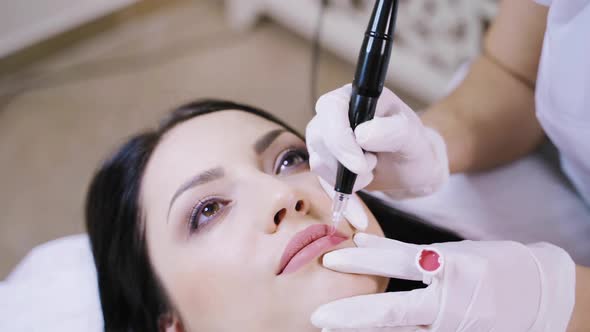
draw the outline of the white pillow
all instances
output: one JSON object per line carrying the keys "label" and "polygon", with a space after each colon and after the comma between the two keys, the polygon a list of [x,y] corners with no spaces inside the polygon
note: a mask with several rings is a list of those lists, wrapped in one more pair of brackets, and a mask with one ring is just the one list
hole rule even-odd
{"label": "white pillow", "polygon": [[97,331],[103,331],[103,322],[98,293],[96,274],[87,234],[80,234],[57,239],[35,247],[19,264],[4,281],[0,282],[0,331],[58,331],[62,332]]}

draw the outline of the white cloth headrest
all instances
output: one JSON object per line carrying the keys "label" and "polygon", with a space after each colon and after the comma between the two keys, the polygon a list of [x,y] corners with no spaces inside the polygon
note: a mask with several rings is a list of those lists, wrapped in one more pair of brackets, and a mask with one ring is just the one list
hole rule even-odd
{"label": "white cloth headrest", "polygon": [[103,330],[103,322],[99,299],[95,267],[87,234],[81,234],[57,239],[43,244],[33,249],[0,285],[0,331],[55,331],[65,332],[94,331],[98,332]]}

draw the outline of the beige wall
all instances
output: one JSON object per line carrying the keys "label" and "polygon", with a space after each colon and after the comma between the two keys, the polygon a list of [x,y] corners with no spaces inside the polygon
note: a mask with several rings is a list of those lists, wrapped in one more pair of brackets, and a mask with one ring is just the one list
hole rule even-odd
{"label": "beige wall", "polygon": [[0,57],[66,30],[91,20],[138,0],[9,0],[1,0],[0,5]]}

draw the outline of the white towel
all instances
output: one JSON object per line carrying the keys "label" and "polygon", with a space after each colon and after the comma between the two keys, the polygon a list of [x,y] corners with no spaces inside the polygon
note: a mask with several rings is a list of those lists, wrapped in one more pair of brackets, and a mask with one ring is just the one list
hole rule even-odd
{"label": "white towel", "polygon": [[98,332],[103,330],[102,313],[100,307],[95,269],[87,235],[82,234],[62,238],[43,244],[33,249],[4,281],[0,282],[0,331],[14,331],[77,332],[81,331]]}

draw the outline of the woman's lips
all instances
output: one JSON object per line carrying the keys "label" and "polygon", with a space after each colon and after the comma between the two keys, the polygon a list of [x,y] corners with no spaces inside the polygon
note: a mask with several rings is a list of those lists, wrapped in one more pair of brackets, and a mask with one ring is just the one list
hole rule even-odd
{"label": "woman's lips", "polygon": [[277,274],[291,273],[297,270],[315,258],[328,251],[349,238],[340,232],[336,231],[333,235],[330,235],[331,226],[324,224],[315,224],[297,233],[287,245],[281,258]]}

